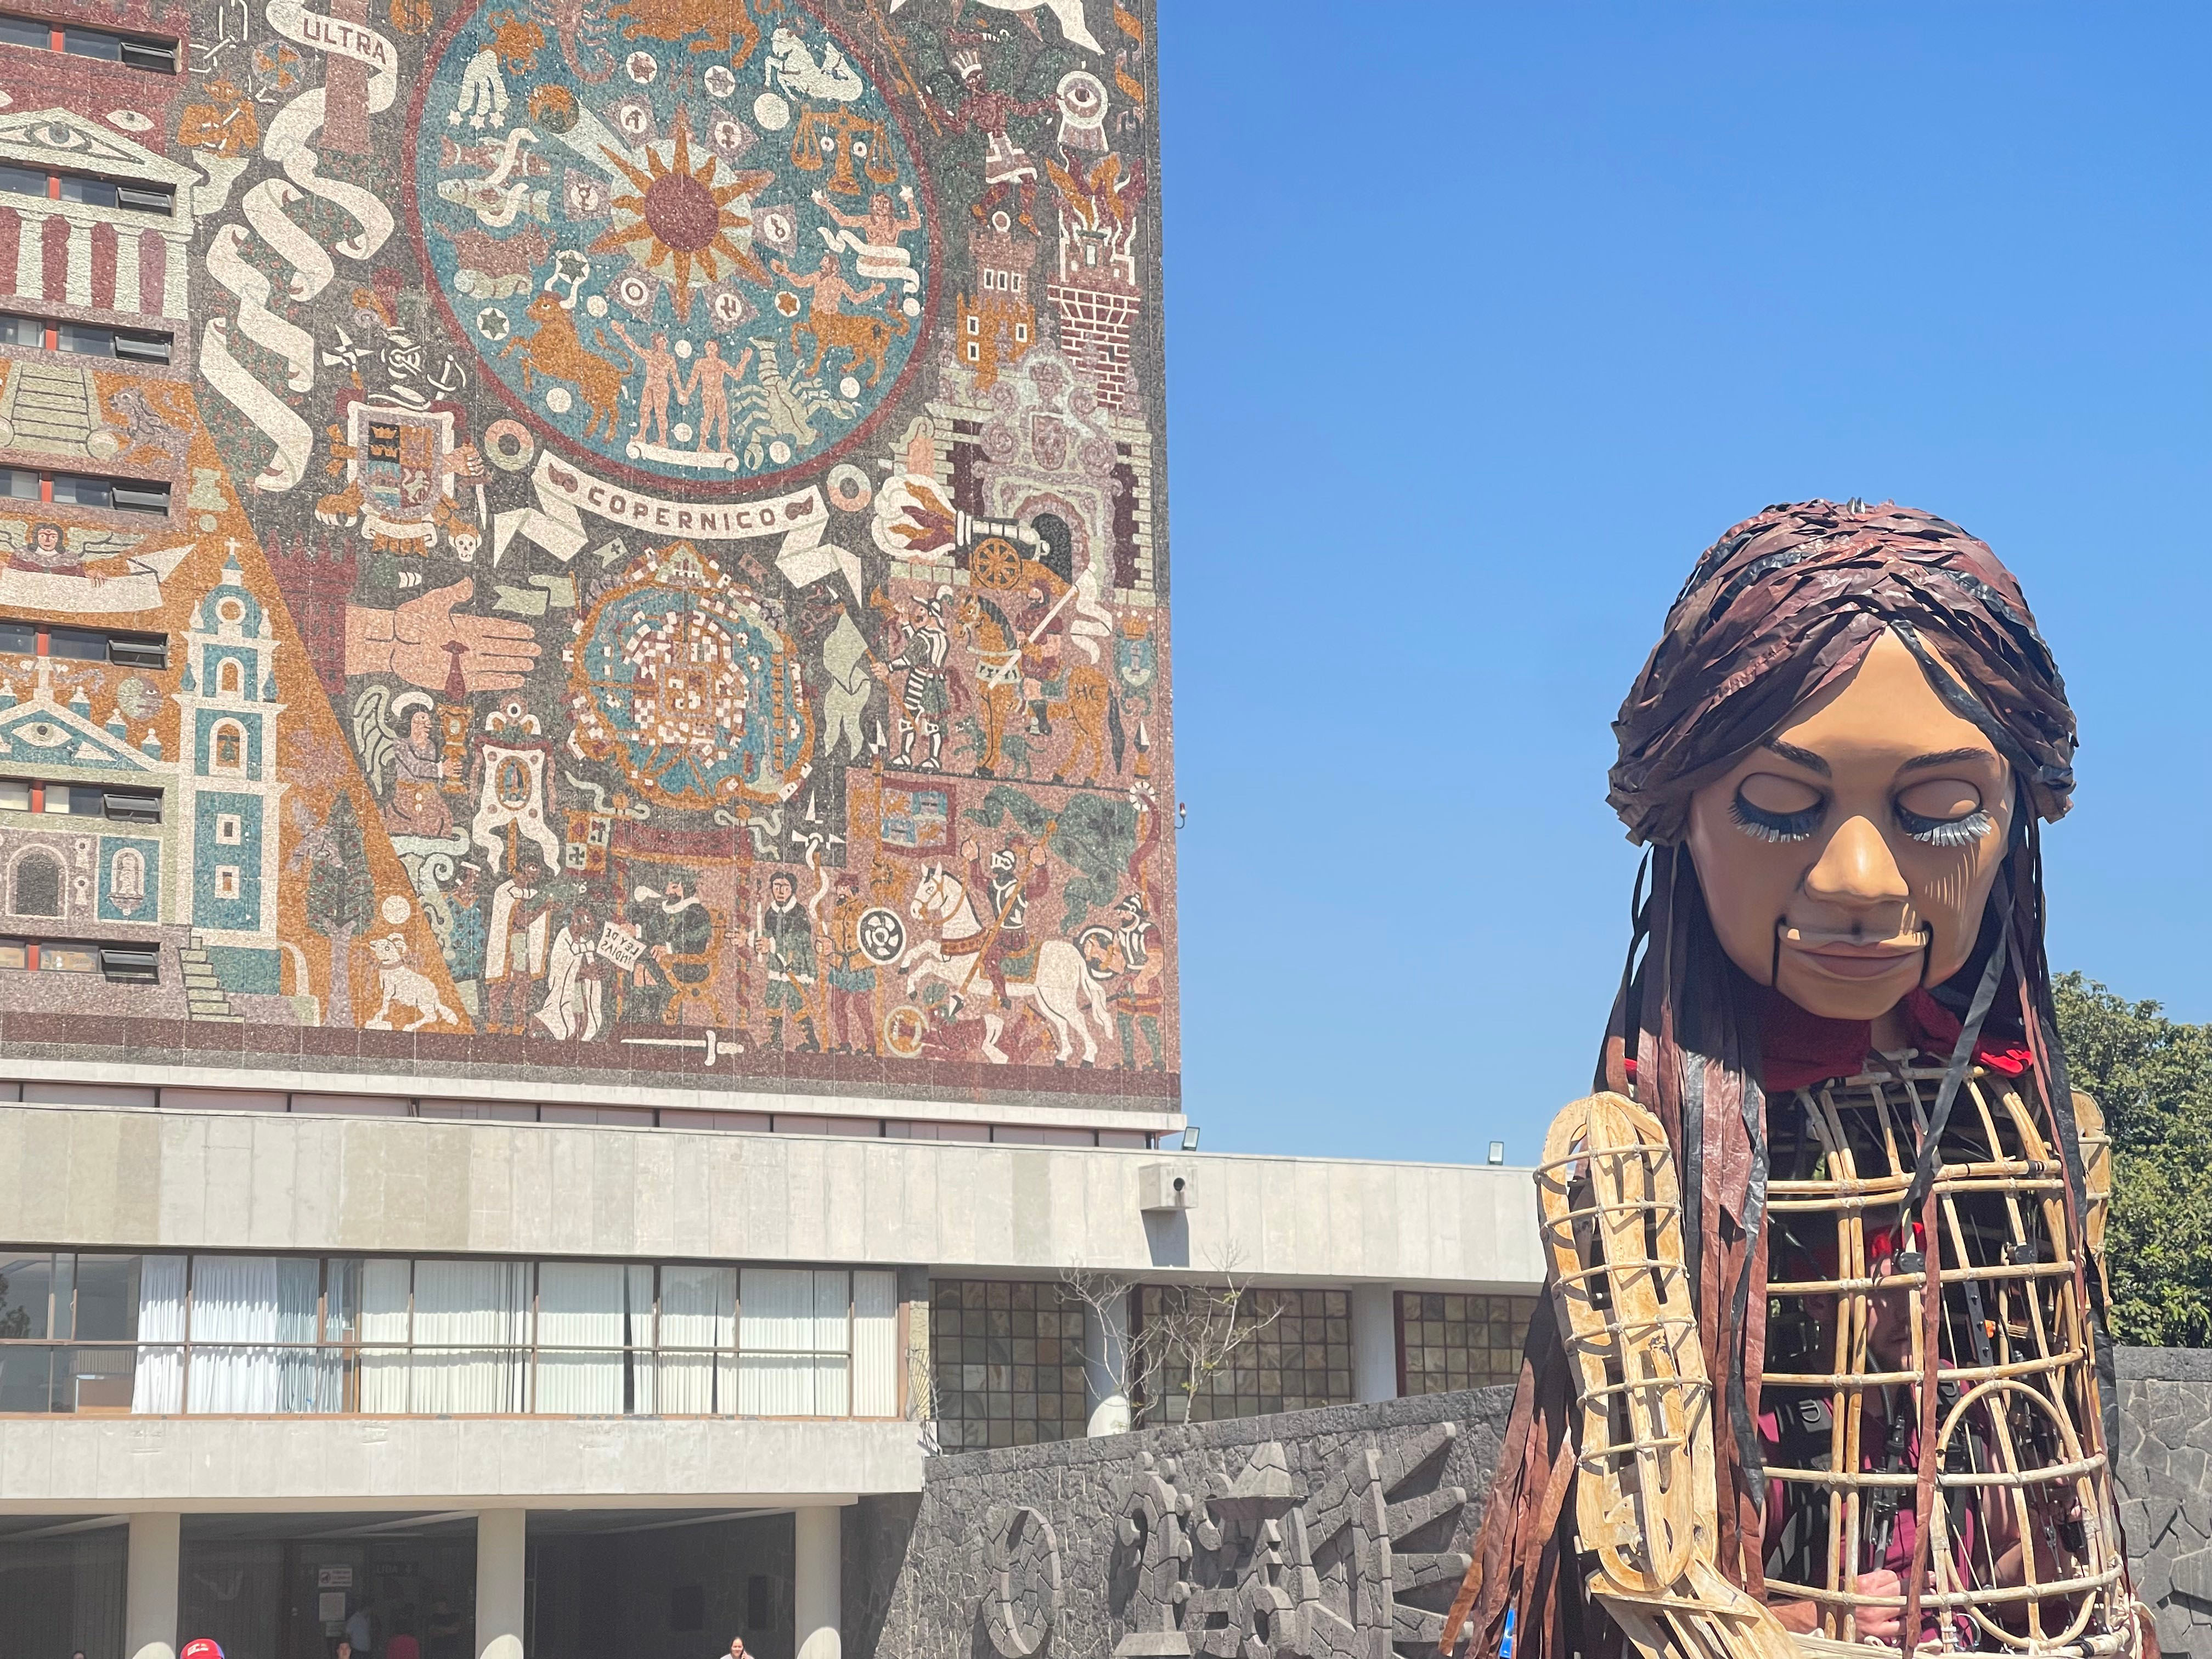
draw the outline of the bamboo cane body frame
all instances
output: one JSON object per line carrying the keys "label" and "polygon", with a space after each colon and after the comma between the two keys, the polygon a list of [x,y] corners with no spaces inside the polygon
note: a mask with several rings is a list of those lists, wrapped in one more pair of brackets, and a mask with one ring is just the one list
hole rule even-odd
{"label": "bamboo cane body frame", "polygon": [[[1765,1602],[1733,1584],[1718,1571],[1712,1400],[1687,1280],[1678,1176],[1661,1125],[1643,1107],[1610,1092],[1575,1103],[1553,1121],[1537,1177],[1550,1285],[1576,1382],[1576,1532],[1592,1569],[1586,1586],[1646,1659],[1772,1659],[1867,1652],[1856,1625],[1872,1608],[1923,1610],[1916,1655],[1977,1651],[2130,1659],[2142,1649],[2120,1553],[2084,1297],[2109,1190],[2109,1158],[2094,1103],[2075,1097],[2089,1188],[2073,1212],[2053,1131],[2008,1079],[1970,1071],[1942,1135],[1930,1203],[1936,1237],[1917,1239],[1898,1222],[1943,1073],[1899,1061],[1886,1069],[1769,1101],[1772,1167],[1766,1403],[1814,1397],[1826,1406],[1824,1443],[1768,1448],[1769,1507],[1790,1505],[1814,1541],[1796,1578],[1768,1572]],[[1897,1513],[1911,1514],[1918,1468],[1884,1468],[1887,1412],[1921,1422],[1931,1379],[1937,1404],[1926,1577],[1916,1595],[1862,1593],[1859,1576],[1883,1564],[1875,1526],[1887,1492]],[[1911,1346],[1887,1364],[1870,1348],[1879,1298]],[[1793,1637],[1766,1602],[1809,1602],[1816,1632]],[[1925,1268],[1893,1273],[1893,1255],[1923,1243]],[[1887,1231],[1893,1248],[1871,1260],[1869,1243]]]}
{"label": "bamboo cane body frame", "polygon": [[1790,1637],[1764,1605],[1725,1579],[1715,1564],[1717,1518],[1711,1436],[1711,1384],[1706,1375],[1683,1256],[1680,1194],[1671,1153],[1658,1121],[1623,1097],[1607,1092],[1575,1103],[1554,1120],[1537,1177],[1551,1290],[1577,1382],[1577,1527],[1583,1546],[1598,1559],[1587,1585],[1646,1659],[1795,1659]]}
{"label": "bamboo cane body frame", "polygon": [[[1928,1230],[1906,1229],[1898,1213],[1924,1143],[1942,1069],[1900,1060],[1878,1071],[1769,1100],[1774,1230],[1769,1239],[1768,1364],[1761,1401],[1775,1418],[1811,1399],[1824,1406],[1826,1428],[1768,1449],[1769,1497],[1820,1543],[1768,1567],[1768,1598],[1813,1602],[1824,1643],[1855,1644],[1862,1611],[1915,1604],[1926,1613],[1918,1651],[2124,1656],[2137,1650],[2136,1613],[2126,1589],[2085,1303],[2085,1272],[2098,1271],[2084,1243],[2101,1231],[2109,1159],[2082,1149],[2096,1176],[2072,1215],[2055,1129],[2009,1079],[1970,1069],[1939,1141]],[[1925,1462],[1936,1463],[1925,1550],[1928,1576],[1913,1597],[1862,1595],[1857,1577],[1883,1565],[1891,1519],[1910,1514]],[[1933,1447],[1913,1443],[1932,1386],[1940,1422]],[[1889,1334],[1887,1359],[1871,1345],[1877,1326]],[[1906,1423],[1903,1455],[1886,1430]],[[1870,1243],[1887,1233],[1883,1259],[1870,1260]]]}

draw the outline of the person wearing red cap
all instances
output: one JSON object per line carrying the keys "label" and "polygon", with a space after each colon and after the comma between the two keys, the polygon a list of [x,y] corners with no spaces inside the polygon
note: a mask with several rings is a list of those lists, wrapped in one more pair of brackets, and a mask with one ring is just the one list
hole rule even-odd
{"label": "person wearing red cap", "polygon": [[180,1651],[178,1659],[225,1659],[224,1652],[219,1643],[213,1638],[201,1638],[188,1642]]}

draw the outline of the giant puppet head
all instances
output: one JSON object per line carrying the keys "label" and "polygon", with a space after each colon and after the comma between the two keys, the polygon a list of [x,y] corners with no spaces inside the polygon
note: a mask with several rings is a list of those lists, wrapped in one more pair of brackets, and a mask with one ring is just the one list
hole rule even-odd
{"label": "giant puppet head", "polygon": [[[2061,679],[2014,578],[1986,545],[1946,521],[1912,509],[1815,501],[1771,507],[1732,529],[1703,555],[1669,612],[1664,632],[1621,709],[1609,798],[1635,839],[1661,848],[1659,910],[1679,927],[1698,909],[1726,958],[1747,979],[1814,1017],[1886,1023],[1914,989],[1934,991],[1988,960],[2006,920],[2019,924],[2006,954],[2035,981],[2041,965],[2033,821],[2060,817],[2068,806],[2075,730]],[[2039,988],[2016,971],[2008,982],[2033,997]],[[2025,1009],[1999,1015],[2007,1025],[2033,1022]]]}

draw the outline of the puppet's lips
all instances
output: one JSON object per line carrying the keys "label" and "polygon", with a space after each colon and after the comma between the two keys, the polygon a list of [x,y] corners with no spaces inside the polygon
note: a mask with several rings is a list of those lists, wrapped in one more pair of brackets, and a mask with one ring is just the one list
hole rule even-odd
{"label": "puppet's lips", "polygon": [[1923,953],[1919,945],[1903,946],[1887,943],[1869,947],[1848,948],[1831,945],[1814,947],[1796,946],[1796,953],[1824,971],[1839,977],[1853,979],[1877,979],[1893,971],[1900,965],[1917,961]]}
{"label": "puppet's lips", "polygon": [[1778,930],[1781,945],[1819,970],[1839,978],[1859,980],[1878,979],[1896,969],[1901,963],[1921,961],[1929,939],[1925,932],[1875,939],[1823,929],[1784,925]]}

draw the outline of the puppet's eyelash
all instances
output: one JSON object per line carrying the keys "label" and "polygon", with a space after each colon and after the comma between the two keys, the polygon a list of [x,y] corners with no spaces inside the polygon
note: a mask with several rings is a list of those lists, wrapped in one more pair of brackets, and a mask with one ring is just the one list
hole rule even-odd
{"label": "puppet's eyelash", "polygon": [[1929,845],[1943,848],[1966,847],[1983,838],[1992,827],[1992,817],[1987,808],[1978,808],[1956,819],[1935,819],[1915,814],[1899,806],[1895,809],[1901,827],[1910,837]]}
{"label": "puppet's eyelash", "polygon": [[1740,791],[1730,799],[1729,812],[1734,822],[1753,838],[1774,844],[1808,839],[1818,824],[1825,811],[1825,804],[1817,802],[1799,811],[1784,813],[1765,811],[1747,801]]}

